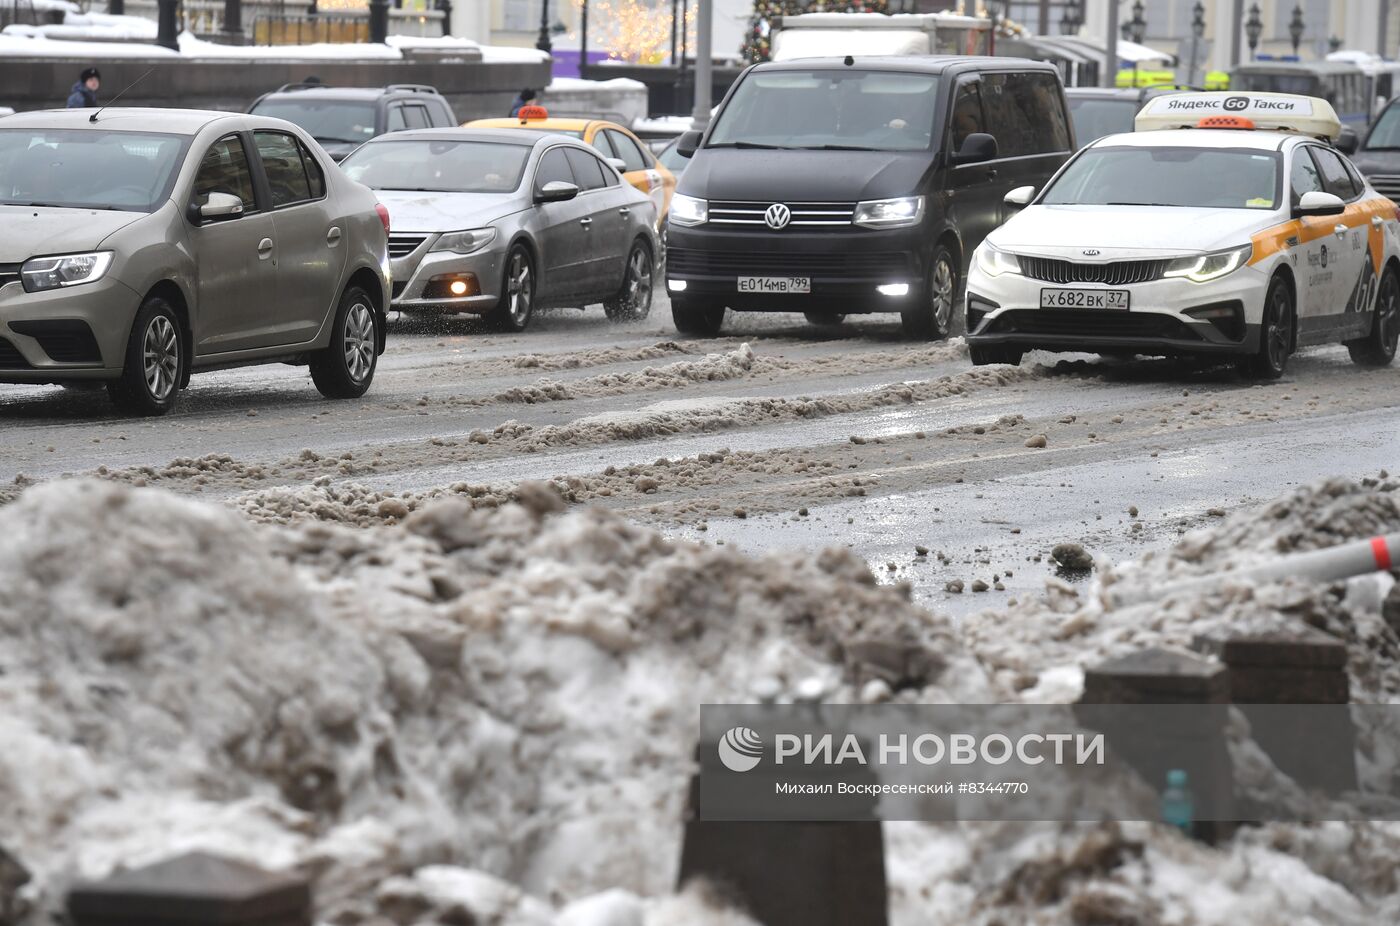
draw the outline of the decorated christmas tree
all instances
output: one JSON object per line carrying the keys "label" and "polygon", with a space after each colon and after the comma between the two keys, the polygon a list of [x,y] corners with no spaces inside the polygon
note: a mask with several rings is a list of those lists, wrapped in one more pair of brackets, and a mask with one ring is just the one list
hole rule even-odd
{"label": "decorated christmas tree", "polygon": [[755,0],[747,32],[740,53],[747,62],[754,63],[769,60],[771,56],[771,40],[772,24],[775,18],[813,12],[888,13],[888,0]]}

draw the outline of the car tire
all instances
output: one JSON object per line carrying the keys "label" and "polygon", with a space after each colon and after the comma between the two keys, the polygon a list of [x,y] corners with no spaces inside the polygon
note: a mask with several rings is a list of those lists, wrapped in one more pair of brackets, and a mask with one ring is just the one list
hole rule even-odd
{"label": "car tire", "polygon": [[950,335],[961,283],[961,276],[957,259],[947,246],[941,243],[934,248],[927,279],[918,294],[916,303],[901,312],[903,330],[907,337],[918,340],[944,340]]}
{"label": "car tire", "polygon": [[632,246],[628,255],[622,287],[614,298],[603,303],[607,318],[614,321],[626,321],[643,319],[649,315],[654,296],[655,270],[649,247],[639,239]]}
{"label": "car tire", "polygon": [[1391,364],[1397,351],[1397,343],[1400,339],[1400,278],[1393,269],[1387,267],[1378,288],[1371,330],[1365,337],[1345,342],[1354,363],[1367,367],[1383,367]]}
{"label": "car tire", "polygon": [[1290,288],[1282,277],[1276,275],[1271,281],[1265,295],[1264,308],[1260,323],[1259,344],[1256,352],[1240,361],[1241,372],[1251,379],[1264,380],[1277,380],[1283,375],[1291,350],[1294,313],[1294,301]]}
{"label": "car tire", "polygon": [[689,335],[710,336],[718,334],[723,324],[726,309],[724,305],[707,302],[684,300],[672,298],[672,315],[675,326],[680,333]]}
{"label": "car tire", "polygon": [[186,343],[178,316],[169,301],[153,295],[145,300],[138,312],[130,333],[121,378],[108,384],[109,395],[118,408],[128,413],[145,416],[165,415],[175,407],[180,389],[187,380],[189,362]]}
{"label": "car tire", "polygon": [[329,346],[313,354],[310,363],[310,371],[314,384],[324,397],[332,399],[352,399],[364,395],[371,383],[377,366],[380,318],[369,295],[358,286],[350,286],[343,293],[334,318]]}
{"label": "car tire", "polygon": [[1004,347],[989,347],[969,346],[969,356],[973,366],[981,366],[995,364],[1019,365],[1024,355],[1024,351],[1018,348]]}
{"label": "car tire", "polygon": [[532,318],[535,306],[537,289],[534,262],[529,251],[524,245],[517,243],[510,248],[506,259],[500,300],[496,308],[485,316],[487,323],[500,330],[515,333],[523,332],[528,326]]}
{"label": "car tire", "polygon": [[805,312],[804,316],[807,322],[818,327],[831,328],[842,325],[846,317],[846,314],[834,313],[825,313]]}

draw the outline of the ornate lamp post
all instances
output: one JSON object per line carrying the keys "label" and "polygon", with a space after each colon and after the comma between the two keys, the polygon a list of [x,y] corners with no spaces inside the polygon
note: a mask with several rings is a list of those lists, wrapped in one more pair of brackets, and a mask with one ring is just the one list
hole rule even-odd
{"label": "ornate lamp post", "polygon": [[1205,10],[1202,0],[1197,0],[1193,8],[1193,17],[1191,22],[1192,38],[1190,64],[1187,83],[1194,85],[1198,60],[1199,46],[1204,34],[1206,25],[1205,18]]}
{"label": "ornate lamp post", "polygon": [[[1142,0],[1134,0],[1132,8],[1132,17],[1123,27],[1124,37],[1136,44],[1141,45],[1145,39],[1147,24],[1144,17],[1144,5]],[[1139,77],[1138,73],[1139,63],[1135,55],[1133,67],[1133,87],[1137,88],[1139,84]]]}
{"label": "ornate lamp post", "polygon": [[540,28],[536,44],[536,48],[547,53],[552,53],[552,43],[550,35],[549,22],[549,0],[541,0],[541,11]]}
{"label": "ornate lamp post", "polygon": [[1061,34],[1066,35],[1076,35],[1083,24],[1083,16],[1077,0],[1066,0],[1059,23]]}
{"label": "ornate lamp post", "polygon": [[1251,5],[1245,24],[1245,29],[1251,60],[1255,59],[1256,51],[1263,28],[1263,24],[1260,15],[1260,11],[1257,1]]}
{"label": "ornate lamp post", "polygon": [[1300,43],[1306,27],[1303,17],[1303,12],[1300,5],[1295,5],[1292,14],[1288,29],[1290,35],[1294,56],[1298,54]]}

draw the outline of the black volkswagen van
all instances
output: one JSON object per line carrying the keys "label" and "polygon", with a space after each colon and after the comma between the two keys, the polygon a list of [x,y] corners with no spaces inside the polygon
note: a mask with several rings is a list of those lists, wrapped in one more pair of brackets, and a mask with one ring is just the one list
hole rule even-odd
{"label": "black volkswagen van", "polygon": [[683,135],[677,148],[694,155],[670,207],[667,281],[676,327],[684,333],[713,334],[721,328],[725,310],[802,312],[814,323],[836,323],[850,313],[899,312],[909,336],[944,339],[951,329],[971,252],[1006,216],[1005,193],[1024,185],[1042,186],[1073,152],[1074,142],[1059,74],[1051,64],[1010,58],[934,56],[809,59],[760,64],[748,69],[733,86],[706,132]]}

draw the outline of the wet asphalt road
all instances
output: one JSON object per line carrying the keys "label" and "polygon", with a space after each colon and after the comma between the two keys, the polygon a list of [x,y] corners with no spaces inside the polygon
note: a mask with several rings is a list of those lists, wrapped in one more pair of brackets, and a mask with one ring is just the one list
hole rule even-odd
{"label": "wet asphalt road", "polygon": [[[1072,539],[1116,560],[1166,545],[1219,510],[1269,498],[1298,483],[1337,474],[1358,478],[1400,468],[1400,370],[1360,371],[1339,346],[1299,354],[1282,382],[1261,387],[1241,380],[1230,367],[1033,355],[1005,383],[972,378],[965,354],[904,342],[895,316],[860,317],[835,330],[814,328],[795,315],[740,315],[716,339],[681,339],[662,300],[647,321],[610,325],[599,309],[543,315],[524,335],[495,334],[468,320],[395,319],[373,390],[361,401],[329,402],[316,393],[303,369],[278,365],[197,376],[177,412],[160,420],[117,417],[103,393],[0,385],[0,481],[164,466],[174,459],[219,454],[266,468],[256,480],[165,478],[159,485],[214,499],[308,480],[291,462],[308,448],[323,456],[375,457],[376,465],[336,479],[386,492],[420,492],[458,482],[509,484],[525,478],[582,477],[582,501],[614,507],[673,534],[757,550],[847,544],[867,558],[883,581],[909,580],[919,598],[957,613],[1036,591],[1053,571],[1045,556],[1053,544]],[[571,435],[559,443],[470,440],[508,421]],[[898,384],[936,381],[945,376],[957,388],[887,404],[870,398]],[[744,342],[753,348],[754,366],[706,379],[707,355],[736,354]],[[983,594],[945,592],[950,579],[1003,584]],[[643,424],[620,429],[580,427],[599,421]],[[643,375],[675,364],[700,373]],[[1047,437],[1045,448],[1025,446],[1038,433]],[[508,391],[544,385],[525,398]]]}

